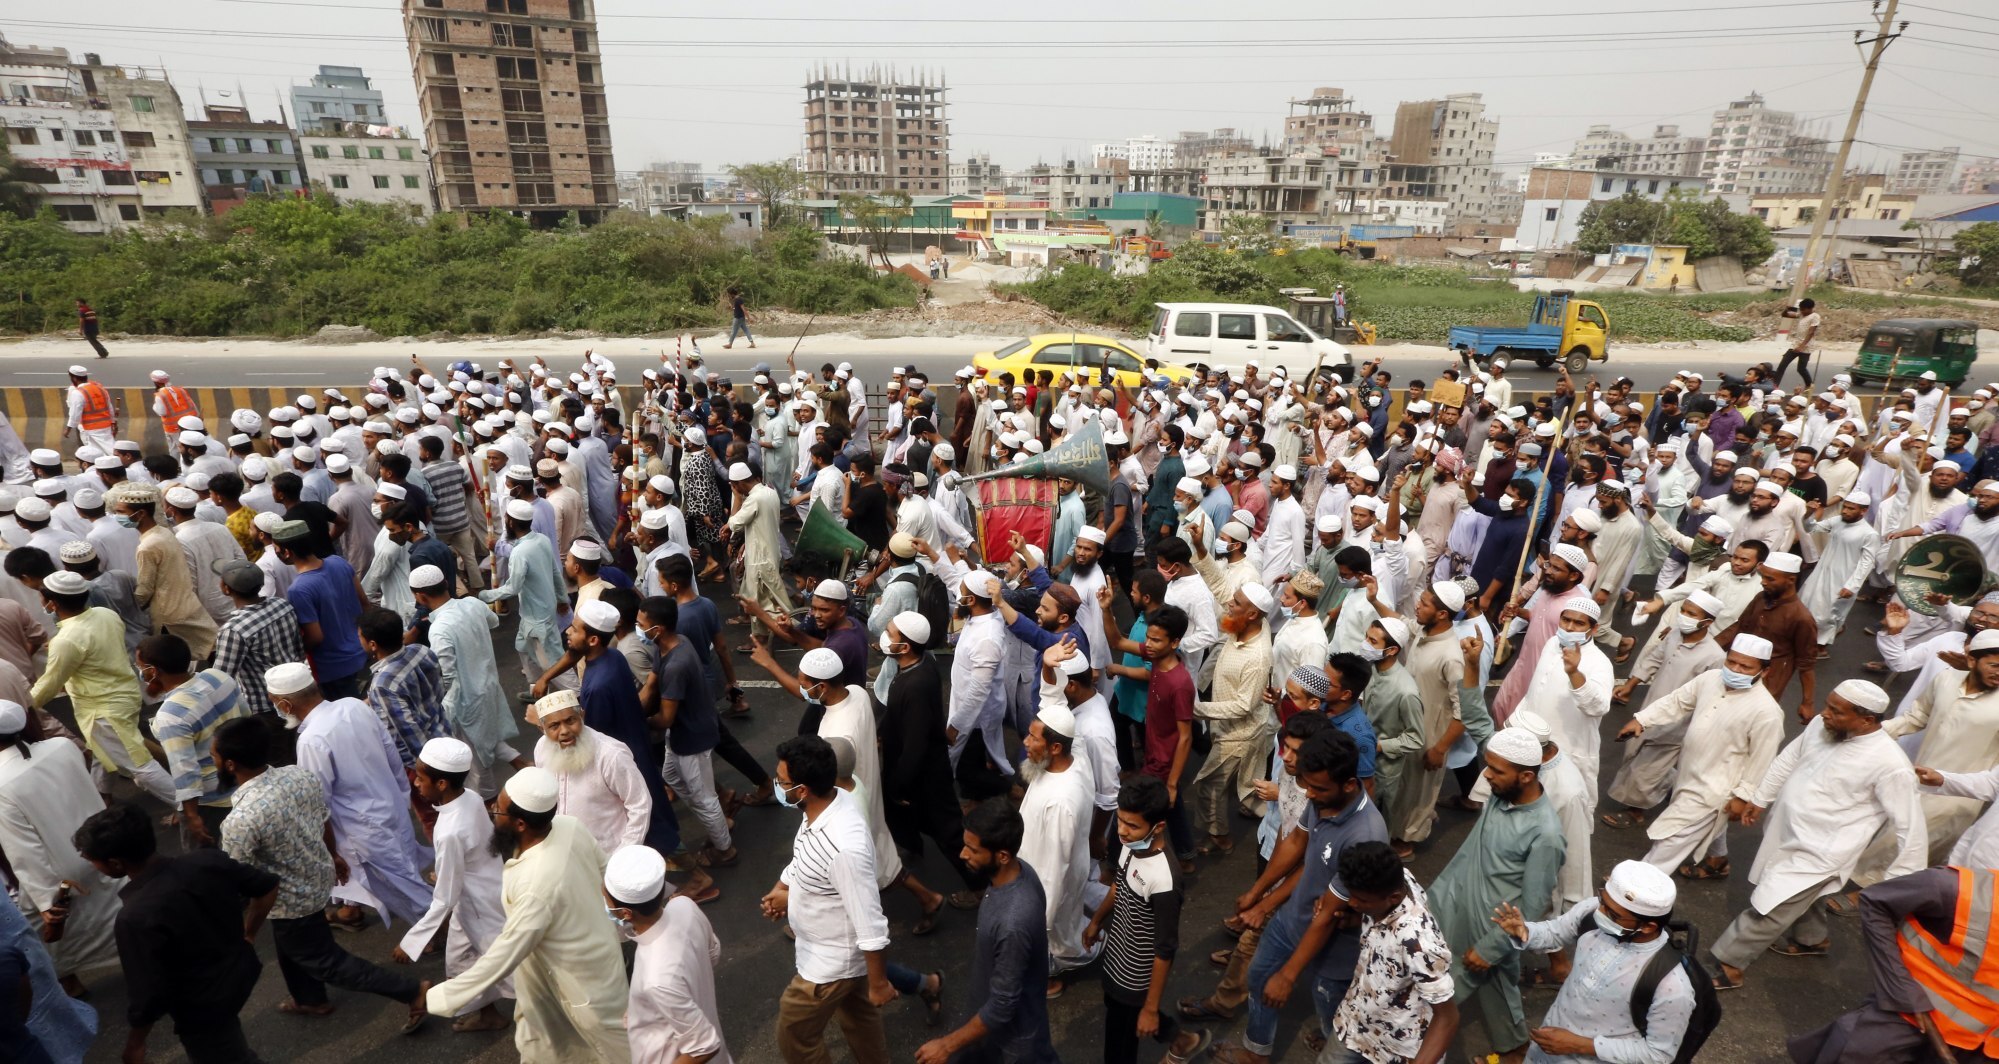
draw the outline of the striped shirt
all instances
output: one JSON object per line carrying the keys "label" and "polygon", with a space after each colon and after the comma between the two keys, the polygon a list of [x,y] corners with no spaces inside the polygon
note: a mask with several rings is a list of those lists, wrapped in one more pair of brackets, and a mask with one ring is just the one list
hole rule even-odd
{"label": "striped shirt", "polygon": [[197,800],[203,805],[228,806],[232,789],[219,783],[212,755],[214,732],[226,721],[249,716],[239,699],[238,683],[218,667],[195,673],[188,681],[166,694],[151,727],[166,754],[178,802]]}
{"label": "striped shirt", "polygon": [[306,656],[297,615],[288,600],[273,596],[241,608],[229,615],[216,636],[214,668],[236,679],[242,704],[251,713],[266,714],[275,712],[262,679],[267,669],[279,664],[304,661]]}
{"label": "striped shirt", "polygon": [[1172,960],[1177,950],[1182,897],[1175,860],[1164,845],[1156,853],[1138,858],[1127,847],[1121,847],[1111,921],[1104,941],[1101,970],[1109,997],[1131,1005],[1142,1005],[1149,991],[1155,959]]}
{"label": "striped shirt", "polygon": [[795,965],[799,976],[812,983],[825,984],[866,974],[863,952],[883,951],[889,942],[887,922],[882,912],[875,873],[875,854],[865,806],[849,793],[841,790],[816,819],[802,819],[794,841],[793,856],[780,878],[789,888],[789,922],[795,936]]}
{"label": "striped shirt", "polygon": [[470,519],[466,493],[469,488],[469,477],[464,468],[454,460],[440,459],[422,464],[422,473],[431,486],[432,505],[431,522],[433,529],[441,536],[455,534],[469,527]]}
{"label": "striped shirt", "polygon": [[419,644],[409,644],[374,664],[366,701],[387,730],[406,769],[414,766],[417,754],[430,738],[450,736],[452,728],[443,711],[443,679],[440,663],[430,647]]}

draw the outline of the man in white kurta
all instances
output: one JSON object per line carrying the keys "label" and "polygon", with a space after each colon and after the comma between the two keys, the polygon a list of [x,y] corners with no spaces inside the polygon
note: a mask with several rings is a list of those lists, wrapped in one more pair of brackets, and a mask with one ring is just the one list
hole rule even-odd
{"label": "man in white kurta", "polygon": [[1714,856],[1711,844],[1725,833],[1728,821],[1741,818],[1783,741],[1782,709],[1759,680],[1772,651],[1769,639],[1738,633],[1729,649],[1723,668],[1708,671],[1652,700],[1619,734],[1634,737],[1652,728],[1685,724],[1671,802],[1646,829],[1652,845],[1644,861],[1670,874],[1703,853]]}
{"label": "man in white kurta", "polygon": [[741,566],[741,581],[738,593],[774,614],[790,611],[790,599],[780,572],[783,557],[779,526],[781,503],[777,494],[767,485],[752,481],[747,464],[735,462],[730,469],[731,486],[739,500],[734,514],[727,520],[726,533],[738,547],[737,558]]}
{"label": "man in white kurta", "polygon": [[886,826],[880,783],[880,752],[871,697],[865,689],[856,685],[840,686],[836,679],[845,666],[836,652],[824,646],[807,652],[800,661],[800,682],[807,694],[816,694],[826,707],[816,732],[822,739],[845,738],[853,747],[857,758],[852,778],[865,796],[867,821],[876,852],[875,871],[879,886],[885,887],[901,878],[903,869],[898,851]]}
{"label": "man in white kurta", "polygon": [[[1593,848],[1595,793],[1588,792],[1572,755],[1560,747],[1550,722],[1531,709],[1522,708],[1509,719],[1509,727],[1523,728],[1542,743],[1542,761],[1539,776],[1543,791],[1560,824],[1565,844],[1562,868],[1556,882],[1555,900],[1557,908],[1573,905],[1592,896],[1597,886],[1593,876]],[[1474,788],[1474,800],[1484,801],[1489,798],[1489,787],[1483,777]]]}
{"label": "man in white kurta", "polygon": [[1586,595],[1572,595],[1561,602],[1562,611],[1555,637],[1545,641],[1520,706],[1533,708],[1548,720],[1554,730],[1554,739],[1575,762],[1593,803],[1597,793],[1601,746],[1599,722],[1608,711],[1615,670],[1609,658],[1590,638],[1600,616],[1600,607]]}
{"label": "man in white kurta", "polygon": [[629,746],[585,725],[577,692],[558,689],[533,704],[531,711],[543,734],[535,748],[535,765],[555,776],[558,786],[558,811],[577,820],[605,853],[643,842],[651,819],[653,800]]}
{"label": "man in white kurta", "polygon": [[[1628,700],[1640,684],[1647,685],[1647,700],[1670,694],[1703,673],[1720,667],[1726,653],[1713,637],[1713,617],[1722,609],[1720,600],[1704,591],[1696,591],[1673,608],[1678,614],[1669,626],[1662,619],[1661,628],[1671,628],[1661,640],[1648,642],[1623,683],[1614,691],[1613,700]],[[1615,826],[1631,826],[1643,822],[1643,814],[1667,798],[1672,787],[1685,729],[1684,721],[1648,727],[1642,736],[1625,741],[1623,760],[1605,792],[1608,798],[1629,808],[1605,814],[1605,822]]]}
{"label": "man in white kurta", "polygon": [[299,670],[287,663],[266,671],[267,691],[280,715],[297,721],[297,763],[317,775],[324,790],[338,850],[351,869],[347,882],[333,886],[332,898],[357,906],[375,906],[386,924],[392,916],[412,924],[429,909],[433,892],[422,871],[432,862],[427,848],[416,839],[409,814],[410,786],[405,768],[380,717],[360,698],[323,699],[308,673],[300,686]]}
{"label": "man in white kurta", "polygon": [[[475,760],[469,744],[451,737],[430,738],[419,752],[415,772],[418,791],[435,805],[437,816],[430,835],[435,854],[432,903],[398,943],[396,961],[409,962],[421,955],[440,927],[446,930],[444,961],[447,978],[461,975],[493,945],[505,923],[502,901],[503,862],[488,847],[493,833],[489,812],[477,792],[466,789],[466,778]],[[487,1030],[506,1022],[493,1010],[484,1017],[474,1016],[501,998],[513,996],[511,981],[504,979],[462,1005],[454,1030]]]}
{"label": "man in white kurta", "polygon": [[1847,679],[1833,691],[1821,713],[1779,753],[1751,799],[1742,821],[1751,826],[1773,805],[1750,876],[1754,886],[1749,905],[1712,945],[1721,979],[1739,985],[1745,969],[1788,933],[1784,947],[1822,951],[1830,941],[1821,901],[1853,874],[1870,840],[1880,831],[1893,840],[1893,854],[1887,878],[1913,873],[1925,866],[1926,835],[1911,764],[1893,739],[1881,731],[1880,718],[1888,709],[1887,694],[1871,682]]}
{"label": "man in white kurta", "polygon": [[[79,855],[71,839],[84,820],[104,807],[79,748],[67,739],[57,738],[28,743],[24,735],[28,719],[24,705],[0,700],[0,848],[11,865],[20,904],[33,926],[40,927],[40,914],[54,907],[60,884],[66,880],[82,885],[84,892],[71,894],[62,938],[48,947],[58,975],[72,985],[76,973],[119,964],[113,930],[121,907],[117,883],[104,877]],[[0,905],[14,903],[0,895]]]}
{"label": "man in white kurta", "polygon": [[1090,854],[1090,833],[1094,813],[1095,781],[1091,764],[1074,755],[1076,722],[1062,686],[1042,682],[1040,708],[1025,742],[1028,758],[1021,770],[1028,783],[1020,807],[1024,828],[1017,858],[1033,869],[1045,887],[1047,932],[1051,972],[1058,973],[1086,964],[1096,952],[1083,944],[1084,932],[1095,907],[1086,905],[1085,893],[1094,869]]}
{"label": "man in white kurta", "polygon": [[721,1033],[713,970],[721,955],[720,943],[705,915],[691,898],[675,895],[666,882],[666,861],[650,847],[636,846],[618,850],[607,862],[603,881],[607,912],[626,915],[621,930],[636,944],[624,1021],[634,1060],[646,1064],[673,1064],[686,1059],[704,1060],[707,1064],[734,1064]]}
{"label": "man in white kurta", "polygon": [[[1926,767],[1947,772],[1978,772],[1999,763],[1999,630],[1981,631],[1967,643],[1969,671],[1948,668],[1941,670],[1907,713],[1886,722],[1882,730],[1896,739],[1920,732],[1921,740],[1913,761]],[[1931,864],[1941,863],[1959,837],[1980,814],[1983,804],[1973,799],[1931,794],[1922,797]],[[1872,872],[1878,855],[1871,851],[1862,869]]]}
{"label": "man in white kurta", "polygon": [[1882,545],[1881,533],[1865,520],[1872,498],[1857,491],[1844,498],[1839,518],[1819,520],[1808,526],[1811,532],[1825,536],[1817,566],[1798,592],[1800,600],[1818,624],[1818,644],[1823,647],[1832,644],[1863,585],[1874,570]]}
{"label": "man in white kurta", "polygon": [[[507,917],[497,939],[470,969],[429,990],[425,1005],[433,1015],[455,1015],[506,977],[513,976],[516,995],[515,1042],[523,1064],[569,1064],[578,1060],[625,1064],[632,1058],[622,1022],[629,990],[615,926],[605,917],[601,889],[605,858],[579,821],[556,813],[558,783],[545,771],[530,767],[510,777],[494,810],[518,839],[518,851],[505,862],[501,897]],[[520,812],[549,822],[545,832],[538,832],[516,814]]]}

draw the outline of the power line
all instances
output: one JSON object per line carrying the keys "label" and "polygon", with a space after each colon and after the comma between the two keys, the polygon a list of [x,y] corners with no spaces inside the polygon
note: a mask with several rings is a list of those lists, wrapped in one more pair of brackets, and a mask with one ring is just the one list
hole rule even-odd
{"label": "power line", "polygon": [[[1677,15],[1713,11],[1739,12],[1750,10],[1783,9],[1843,6],[1845,0],[1792,0],[1785,2],[1694,7],[1641,9],[1628,11],[1513,12],[1407,16],[1232,17],[1145,17],[1149,24],[1265,24],[1489,21],[1494,20],[1534,20],[1637,16],[1659,14]],[[992,18],[927,17],[695,15],[599,12],[597,22],[612,19],[693,22],[938,25],[992,25]],[[215,2],[257,6],[329,8],[348,11],[369,10],[401,13],[396,7],[339,3],[319,0],[217,0]],[[1131,20],[1127,18],[1057,17],[1035,19],[1039,23],[1086,25],[1127,25]]]}

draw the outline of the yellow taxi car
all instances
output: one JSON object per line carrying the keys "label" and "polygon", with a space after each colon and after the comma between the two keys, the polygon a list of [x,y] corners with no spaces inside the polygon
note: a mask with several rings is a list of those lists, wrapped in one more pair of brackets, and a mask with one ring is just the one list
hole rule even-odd
{"label": "yellow taxi car", "polygon": [[[1047,371],[1056,377],[1067,371],[1088,382],[1096,382],[1103,367],[1108,366],[1118,383],[1127,388],[1136,388],[1144,384],[1145,357],[1123,341],[1100,335],[1064,332],[1037,334],[994,351],[974,355],[973,366],[990,380],[1010,371],[1019,383],[1025,371]],[[1162,364],[1155,370],[1176,384],[1196,377],[1195,371],[1180,365]]]}

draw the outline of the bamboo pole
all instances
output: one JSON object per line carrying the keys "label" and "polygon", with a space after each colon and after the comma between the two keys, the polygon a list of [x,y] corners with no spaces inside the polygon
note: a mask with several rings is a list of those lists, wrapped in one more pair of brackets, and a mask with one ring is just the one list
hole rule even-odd
{"label": "bamboo pole", "polygon": [[[1528,558],[1533,551],[1533,545],[1542,529],[1537,526],[1549,489],[1549,470],[1553,464],[1554,452],[1551,448],[1543,457],[1549,468],[1542,469],[1543,475],[1537,488],[1533,506],[1528,515],[1529,531],[1516,567],[1509,594],[1517,594],[1525,573]],[[1584,400],[1583,393],[1577,393],[1561,421],[1553,438],[1557,447],[1563,445],[1575,411]],[[1503,630],[1499,636],[1499,644],[1495,650],[1494,665],[1499,665],[1509,659],[1513,648],[1512,638]]]}

